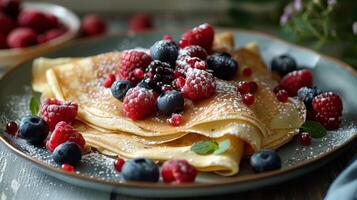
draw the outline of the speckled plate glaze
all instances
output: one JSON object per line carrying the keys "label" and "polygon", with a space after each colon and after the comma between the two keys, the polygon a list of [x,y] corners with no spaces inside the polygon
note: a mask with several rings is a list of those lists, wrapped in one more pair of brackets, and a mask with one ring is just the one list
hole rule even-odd
{"label": "speckled plate glaze", "polygon": [[[83,156],[82,164],[72,173],[61,170],[53,162],[49,153],[43,148],[39,148],[28,145],[22,140],[13,138],[1,130],[0,135],[0,140],[17,155],[22,157],[32,163],[46,173],[64,181],[81,186],[121,193],[130,195],[146,197],[175,197],[208,195],[242,191],[254,189],[288,180],[315,169],[337,156],[357,138],[357,95],[356,91],[357,81],[357,72],[347,65],[337,60],[288,43],[264,34],[244,30],[230,29],[234,34],[237,48],[249,42],[257,42],[261,49],[262,55],[266,63],[270,63],[272,57],[287,52],[296,58],[300,66],[309,68],[313,71],[315,84],[321,89],[334,91],[342,96],[344,108],[342,128],[329,132],[323,139],[314,139],[309,147],[301,146],[294,140],[280,148],[278,152],[282,159],[282,169],[266,173],[254,174],[250,168],[247,161],[243,161],[239,175],[232,177],[221,177],[217,175],[205,173],[199,174],[197,181],[191,184],[181,185],[157,184],[132,182],[128,183],[122,180],[120,173],[115,172],[112,165],[113,159],[94,152]],[[32,94],[31,85],[31,60],[10,69],[0,81],[0,124],[3,128],[10,119],[18,122],[20,118],[29,112],[28,103]],[[178,38],[183,31],[162,31],[146,33],[139,35],[114,35],[78,42],[50,54],[45,57],[69,57],[88,56],[110,51],[128,49],[140,46],[148,47],[165,34],[170,34]]]}

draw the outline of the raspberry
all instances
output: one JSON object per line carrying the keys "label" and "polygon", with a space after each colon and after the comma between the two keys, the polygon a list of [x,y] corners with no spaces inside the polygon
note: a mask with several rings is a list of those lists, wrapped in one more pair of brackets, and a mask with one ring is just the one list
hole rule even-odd
{"label": "raspberry", "polygon": [[0,0],[0,12],[2,12],[9,16],[10,16],[15,19],[18,15],[20,11],[20,4],[21,4],[19,0]]}
{"label": "raspberry", "polygon": [[312,74],[309,70],[305,69],[301,70],[299,70],[291,72],[284,76],[281,81],[280,85],[288,92],[289,96],[296,96],[299,89],[306,86],[307,87],[311,87],[313,83],[313,78]]}
{"label": "raspberry", "polygon": [[204,70],[208,68],[208,67],[205,61],[204,61],[197,57],[187,57],[186,60],[187,64],[189,64],[191,68],[195,68],[197,69]]}
{"label": "raspberry", "polygon": [[185,97],[192,100],[197,100],[211,97],[215,92],[215,91],[216,84],[213,75],[205,71],[192,68],[187,72],[185,85],[182,87],[181,91],[184,97]]}
{"label": "raspberry", "polygon": [[78,110],[78,106],[76,103],[70,102],[63,102],[59,100],[55,99],[47,99],[41,106],[40,116],[46,121],[49,127],[50,131],[53,131],[55,127],[58,122],[63,121],[68,123],[72,123],[74,120],[77,114]]}
{"label": "raspberry", "polygon": [[84,17],[81,23],[81,35],[84,37],[90,37],[97,36],[103,34],[107,31],[107,26],[104,20],[100,17],[96,15],[88,15]]}
{"label": "raspberry", "polygon": [[170,119],[168,119],[168,121],[171,125],[176,126],[178,126],[183,123],[184,119],[182,114],[179,114],[173,113]]}
{"label": "raspberry", "polygon": [[193,29],[188,31],[183,34],[179,43],[180,48],[184,48],[191,45],[198,45],[202,47],[208,52],[210,52],[212,47],[214,36],[214,30],[212,26],[206,23],[194,28]]}
{"label": "raspberry", "polygon": [[151,56],[144,52],[145,51],[133,50],[127,50],[122,53],[121,58],[121,62],[119,70],[119,79],[124,80],[128,80],[134,84],[138,83],[141,79],[136,78],[134,72],[134,70],[138,68],[143,68],[141,69],[145,70],[152,60]]}
{"label": "raspberry", "polygon": [[127,93],[124,99],[123,106],[123,111],[125,115],[133,120],[138,120],[143,118],[156,112],[156,105],[157,93],[152,90],[140,87],[136,86],[138,87],[132,88],[131,88]]}
{"label": "raspberry", "polygon": [[184,77],[181,76],[179,77],[178,78],[174,80],[174,85],[176,89],[180,89],[184,86],[186,81]]}
{"label": "raspberry", "polygon": [[181,48],[179,52],[179,56],[180,56],[197,57],[203,60],[206,60],[208,55],[206,50],[200,46],[196,45],[190,45],[192,46],[188,46],[182,49]]}
{"label": "raspberry", "polygon": [[39,11],[31,10],[25,10],[21,12],[18,18],[18,24],[23,27],[27,27],[32,29],[38,32],[39,33],[41,33],[51,28],[51,22],[50,22],[45,14]]}
{"label": "raspberry", "polygon": [[37,42],[40,43],[44,43],[57,38],[61,36],[67,32],[67,30],[61,29],[51,29],[42,34],[37,37]]}
{"label": "raspberry", "polygon": [[129,29],[134,32],[143,32],[151,29],[152,28],[153,28],[152,20],[150,16],[145,14],[139,14],[130,18],[129,23]]}
{"label": "raspberry", "polygon": [[281,90],[276,93],[276,98],[277,96],[278,101],[283,102],[287,102],[288,100],[288,94],[285,90]]}
{"label": "raspberry", "polygon": [[11,32],[16,26],[15,22],[9,17],[5,15],[2,15],[0,12],[0,34],[1,34],[5,36]]}
{"label": "raspberry", "polygon": [[168,161],[163,162],[161,174],[162,172],[163,181],[166,183],[177,183],[175,184],[194,182],[197,175],[197,171],[194,166],[190,164],[185,160],[168,160]]}
{"label": "raspberry", "polygon": [[16,28],[10,33],[7,39],[7,43],[10,48],[22,48],[32,46],[37,44],[37,33],[32,30],[28,28]]}
{"label": "raspberry", "polygon": [[122,168],[125,163],[126,162],[122,159],[116,159],[113,164],[114,164],[114,167],[116,171],[121,172]]}
{"label": "raspberry", "polygon": [[114,75],[113,74],[109,74],[108,76],[103,83],[103,86],[106,88],[110,88],[115,81],[116,79]]}
{"label": "raspberry", "polygon": [[150,87],[151,88],[155,90],[156,92],[161,93],[162,86],[171,84],[173,80],[173,73],[174,71],[169,64],[157,60],[153,60],[147,68],[146,71],[144,78]]}
{"label": "raspberry", "polygon": [[326,128],[330,130],[336,129],[340,126],[343,107],[342,102],[339,96],[331,92],[326,92],[317,96],[313,99],[312,104],[313,109],[316,114],[315,119],[319,122]]}
{"label": "raspberry", "polygon": [[62,121],[58,123],[57,124],[50,138],[46,143],[46,148],[51,152],[53,152],[55,148],[59,145],[69,141],[76,143],[81,149],[83,151],[85,148],[85,141],[82,135],[77,131],[69,124],[63,121]]}

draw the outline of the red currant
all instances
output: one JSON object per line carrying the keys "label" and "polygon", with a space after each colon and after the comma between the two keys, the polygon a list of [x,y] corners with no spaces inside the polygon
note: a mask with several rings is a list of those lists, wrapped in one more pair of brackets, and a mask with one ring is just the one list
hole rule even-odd
{"label": "red currant", "polygon": [[306,132],[303,132],[297,135],[297,136],[299,144],[306,146],[310,145],[311,143],[311,138],[310,134]]}
{"label": "red currant", "polygon": [[251,68],[247,67],[243,69],[243,76],[244,76],[248,77],[252,75],[252,71],[253,72]]}
{"label": "red currant", "polygon": [[245,81],[242,81],[238,83],[237,89],[241,94],[245,94],[249,93],[250,89],[250,85],[249,83]]}
{"label": "red currant", "polygon": [[72,165],[68,164],[62,164],[61,168],[66,171],[73,172],[74,171],[74,167]]}
{"label": "red currant", "polygon": [[170,124],[174,126],[178,126],[178,125],[182,124],[182,123],[184,119],[182,114],[179,114],[173,113],[170,119],[168,120]]}
{"label": "red currant", "polygon": [[18,126],[17,126],[16,122],[10,121],[12,122],[9,122],[6,126],[6,132],[10,134],[15,136],[18,130]]}
{"label": "red currant", "polygon": [[249,82],[250,88],[250,92],[255,92],[258,88],[258,86],[256,82],[255,81],[251,81]]}
{"label": "red currant", "polygon": [[249,106],[254,104],[256,101],[255,97],[251,94],[249,93],[244,95],[243,96],[243,103]]}
{"label": "red currant", "polygon": [[113,74],[109,74],[108,76],[103,83],[103,86],[106,88],[110,88],[115,81],[116,79],[114,75]]}
{"label": "red currant", "polygon": [[116,171],[121,172],[122,168],[125,163],[126,162],[122,159],[116,159],[114,162],[114,167]]}
{"label": "red currant", "polygon": [[289,97],[287,92],[284,90],[279,90],[276,94],[276,96],[278,100],[278,101],[282,102],[286,102],[288,101],[288,97]]}

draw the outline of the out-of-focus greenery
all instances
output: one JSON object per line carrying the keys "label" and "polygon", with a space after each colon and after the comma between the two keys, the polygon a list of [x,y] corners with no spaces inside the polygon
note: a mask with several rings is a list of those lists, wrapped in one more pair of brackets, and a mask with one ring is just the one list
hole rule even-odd
{"label": "out-of-focus greenery", "polygon": [[[267,30],[284,38],[290,41],[340,58],[346,62],[357,68],[357,35],[353,35],[352,23],[357,22],[357,0],[338,0],[334,1],[324,0],[279,0],[230,0],[230,8],[228,12],[229,20],[222,22],[220,25],[233,27],[231,26],[260,30]],[[280,20],[284,14],[288,16],[288,20],[282,24]],[[301,8],[297,10],[294,6],[300,2]],[[285,11],[290,8],[289,12]]]}

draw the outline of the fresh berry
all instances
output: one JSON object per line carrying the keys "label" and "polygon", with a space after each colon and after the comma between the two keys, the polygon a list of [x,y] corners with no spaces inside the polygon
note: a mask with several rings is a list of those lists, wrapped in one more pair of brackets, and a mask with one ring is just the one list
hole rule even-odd
{"label": "fresh berry", "polygon": [[16,28],[10,33],[7,39],[7,43],[10,48],[22,48],[36,45],[37,43],[37,33],[32,30],[28,28]]}
{"label": "fresh berry", "polygon": [[181,125],[184,121],[184,118],[182,114],[173,113],[170,119],[168,119],[169,124],[174,125],[172,126],[177,126]]}
{"label": "fresh berry", "polygon": [[142,32],[147,31],[153,28],[153,25],[152,20],[150,16],[145,14],[138,14],[130,18],[129,23],[129,29],[134,32]]}
{"label": "fresh berry", "polygon": [[40,35],[38,35],[37,40],[38,43],[44,43],[55,39],[61,36],[67,32],[67,30],[63,29],[51,29],[47,31]]}
{"label": "fresh berry", "polygon": [[164,35],[162,39],[165,40],[169,41],[173,41],[175,39],[170,35]]}
{"label": "fresh berry", "polygon": [[48,26],[50,27],[49,30],[52,29],[58,29],[63,28],[63,25],[61,21],[54,15],[46,13],[45,15],[47,19]]}
{"label": "fresh berry", "polygon": [[174,84],[175,88],[180,90],[185,84],[186,80],[184,77],[181,76],[179,77],[178,78],[174,80]]}
{"label": "fresh berry", "polygon": [[343,106],[341,99],[339,96],[331,92],[326,92],[317,96],[313,99],[312,104],[313,109],[316,114],[315,119],[319,122],[326,128],[330,130],[336,129],[340,126]]}
{"label": "fresh berry", "polygon": [[2,12],[9,16],[10,16],[15,19],[18,15],[20,11],[21,4],[19,0],[0,0],[0,12]]}
{"label": "fresh berry", "polygon": [[157,165],[152,161],[148,159],[142,158],[137,158],[130,160],[126,161],[123,167],[121,172],[123,176],[124,179],[128,181],[135,181],[154,182],[158,182],[159,178],[159,169]]}
{"label": "fresh berry", "polygon": [[299,89],[303,87],[312,87],[313,83],[313,78],[312,74],[309,70],[305,69],[301,70],[299,70],[291,72],[284,76],[281,81],[280,85],[288,92],[289,96],[296,96]]}
{"label": "fresh berry", "polygon": [[18,130],[18,127],[16,122],[12,121],[8,123],[7,122],[6,128],[6,132],[10,134],[15,136]]}
{"label": "fresh berry", "polygon": [[119,71],[119,79],[124,80],[128,80],[134,84],[140,82],[140,79],[136,78],[134,73],[134,69],[141,68],[145,70],[152,60],[151,56],[144,52],[145,51],[135,50],[127,50],[122,53],[121,57],[121,61]]}
{"label": "fresh berry", "polygon": [[81,35],[84,37],[91,37],[101,35],[107,32],[107,26],[105,22],[100,16],[96,15],[88,15],[84,17],[81,23]]}
{"label": "fresh berry", "polygon": [[180,48],[184,48],[188,46],[194,45],[198,45],[202,47],[208,52],[210,52],[212,47],[214,36],[214,30],[212,26],[206,23],[194,28],[193,29],[188,31],[183,34],[179,43]]}
{"label": "fresh berry", "polygon": [[115,79],[115,75],[111,74],[109,74],[107,78],[104,80],[103,85],[105,88],[110,88],[115,81],[116,77]]}
{"label": "fresh berry", "polygon": [[58,122],[63,121],[68,123],[72,123],[77,115],[78,110],[78,106],[76,103],[70,102],[63,102],[59,100],[55,99],[46,99],[41,106],[40,115],[47,123],[49,127],[50,131],[53,131],[55,127]]}
{"label": "fresh berry", "polygon": [[74,167],[72,165],[68,164],[62,164],[61,167],[62,169],[69,172],[73,172],[74,171]]}
{"label": "fresh berry", "polygon": [[242,75],[248,77],[252,75],[253,72],[251,68],[247,67],[245,68],[244,68],[242,73],[244,74]]}
{"label": "fresh berry", "polygon": [[300,144],[305,146],[309,146],[311,143],[311,138],[310,134],[306,132],[301,132],[303,133],[299,133],[297,136],[297,139],[299,143]]}
{"label": "fresh berry", "polygon": [[78,164],[82,157],[82,153],[80,148],[76,143],[68,141],[58,146],[54,149],[52,157],[53,157],[53,159],[58,165],[67,164],[74,166],[75,166]]}
{"label": "fresh berry", "polygon": [[11,32],[16,26],[15,22],[9,17],[5,15],[2,15],[0,12],[0,34],[5,35],[5,36]]}
{"label": "fresh berry", "polygon": [[19,15],[18,19],[18,23],[20,26],[30,28],[38,32],[39,33],[41,33],[51,28],[52,25],[45,14],[39,11],[31,10],[23,10]]}
{"label": "fresh berry", "polygon": [[297,70],[297,65],[295,59],[288,55],[281,55],[274,58],[273,59],[271,63],[271,69],[276,72],[281,76],[283,76],[293,71]]}
{"label": "fresh berry", "polygon": [[245,93],[242,97],[242,100],[245,105],[249,106],[255,104],[256,100],[254,96],[255,95],[253,95],[249,93],[246,94]]}
{"label": "fresh berry", "polygon": [[239,93],[243,95],[244,94],[246,94],[250,92],[250,84],[248,82],[244,81],[240,81],[238,84],[237,89]]}
{"label": "fresh berry", "polygon": [[201,59],[202,60],[206,60],[208,55],[206,50],[202,47],[197,45],[191,45],[179,50],[179,56],[197,57]]}
{"label": "fresh berry", "polygon": [[1,34],[0,35],[0,49],[4,49],[8,48],[7,41],[7,39],[5,35]]}
{"label": "fresh berry", "polygon": [[203,99],[211,97],[215,93],[216,85],[214,77],[209,73],[205,71],[196,69],[192,69],[187,72],[185,84],[182,88],[181,91],[184,97],[185,97],[192,100],[196,100]]}
{"label": "fresh berry", "polygon": [[145,73],[142,69],[138,68],[136,69],[135,69],[133,73],[134,73],[134,77],[138,80],[142,80],[144,77]]}
{"label": "fresh berry", "polygon": [[163,163],[161,172],[163,180],[166,183],[178,183],[176,184],[185,183],[194,182],[197,175],[197,171],[194,166],[190,164],[185,160],[168,160]]}
{"label": "fresh berry", "polygon": [[251,81],[249,82],[250,88],[250,92],[253,93],[258,89],[258,86],[256,82],[255,81]]}
{"label": "fresh berry", "polygon": [[56,147],[68,141],[74,142],[75,143],[80,147],[82,151],[85,149],[85,141],[82,135],[77,131],[70,125],[65,122],[61,122],[57,123],[55,129],[51,135],[50,139],[46,142],[46,148],[51,152],[53,152]]}
{"label": "fresh berry", "polygon": [[41,118],[37,116],[25,116],[21,121],[20,126],[18,132],[18,136],[21,138],[25,139],[28,143],[36,145],[42,144],[43,142],[46,138],[49,132],[49,129],[47,123]]}
{"label": "fresh berry", "polygon": [[171,84],[174,79],[173,78],[173,73],[174,71],[169,64],[157,60],[153,60],[147,68],[146,71],[144,78],[152,89],[154,89],[156,92],[161,93],[162,86]]}
{"label": "fresh berry", "polygon": [[307,109],[310,110],[312,107],[312,101],[314,97],[322,93],[323,92],[316,87],[309,88],[307,87],[303,87],[298,90],[297,94],[299,98],[299,99],[303,101]]}
{"label": "fresh berry", "polygon": [[174,41],[162,40],[156,42],[151,46],[150,50],[150,54],[151,54],[153,60],[157,60],[168,63],[172,66],[176,66],[175,65],[178,54],[178,47]]}
{"label": "fresh berry", "polygon": [[188,65],[192,68],[201,69],[199,70],[204,70],[208,68],[208,67],[205,61],[204,61],[197,57],[187,57],[185,61],[186,61]]}
{"label": "fresh berry", "polygon": [[283,102],[284,102],[284,103],[288,101],[288,97],[289,97],[287,92],[285,90],[281,90],[276,93],[276,98],[277,96],[278,101]]}
{"label": "fresh berry", "polygon": [[121,172],[122,168],[125,163],[126,162],[122,159],[116,159],[114,162],[114,168],[117,172]]}
{"label": "fresh berry", "polygon": [[258,173],[263,172],[275,170],[281,168],[281,160],[278,154],[274,151],[273,150],[263,149],[256,153],[251,156],[250,160],[250,164],[254,171]]}
{"label": "fresh berry", "polygon": [[157,93],[152,90],[140,87],[135,87],[130,89],[129,90],[124,99],[123,110],[124,114],[128,117],[133,120],[138,120],[143,118],[156,112],[156,105]]}
{"label": "fresh berry", "polygon": [[180,111],[183,109],[184,105],[184,99],[180,92],[179,92],[175,90],[170,90],[172,91],[165,92],[160,95],[157,100],[157,107],[159,112],[165,115],[170,115],[175,112]]}
{"label": "fresh berry", "polygon": [[209,56],[207,60],[208,68],[212,70],[213,70],[213,75],[221,79],[228,80],[232,79],[235,75],[238,68],[238,64],[237,63],[234,59],[229,56],[225,54],[214,54],[210,56]]}

